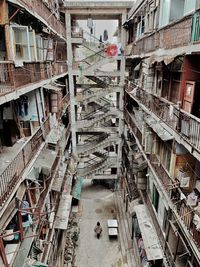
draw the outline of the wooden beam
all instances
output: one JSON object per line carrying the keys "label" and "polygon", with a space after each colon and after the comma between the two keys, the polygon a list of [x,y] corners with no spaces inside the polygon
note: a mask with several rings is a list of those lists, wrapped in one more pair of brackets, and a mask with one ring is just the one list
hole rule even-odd
{"label": "wooden beam", "polygon": [[0,1],[0,12],[1,10],[0,15],[0,25],[6,25],[4,24],[8,23],[9,19],[8,18],[8,4],[7,6],[6,0],[2,0],[4,1]]}

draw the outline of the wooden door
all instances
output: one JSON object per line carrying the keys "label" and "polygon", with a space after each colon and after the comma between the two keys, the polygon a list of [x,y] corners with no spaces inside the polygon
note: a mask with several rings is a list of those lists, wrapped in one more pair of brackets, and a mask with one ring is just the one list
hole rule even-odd
{"label": "wooden door", "polygon": [[195,82],[189,81],[188,82],[187,80],[185,89],[184,93],[183,104],[183,109],[188,112],[191,113],[193,104],[194,97],[195,87]]}

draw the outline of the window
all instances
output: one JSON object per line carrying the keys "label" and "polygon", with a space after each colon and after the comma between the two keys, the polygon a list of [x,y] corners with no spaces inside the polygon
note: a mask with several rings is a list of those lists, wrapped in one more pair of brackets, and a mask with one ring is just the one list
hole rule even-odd
{"label": "window", "polygon": [[196,4],[196,0],[161,0],[160,9],[160,13],[159,26],[162,27],[173,21],[177,20],[181,18],[191,12],[195,10]]}
{"label": "window", "polygon": [[139,21],[137,27],[137,38],[141,37],[144,33],[145,27],[145,17],[144,16],[140,16],[139,19]]}
{"label": "window", "polygon": [[13,51],[14,60],[17,60],[30,61],[31,58],[30,47],[29,35],[28,28],[27,26],[11,26],[11,35]]}
{"label": "window", "polygon": [[40,35],[36,35],[36,48],[37,58],[39,61],[43,61],[44,59],[44,50],[43,46],[44,47],[43,43],[43,39]]}
{"label": "window", "polygon": [[160,140],[162,139],[158,138],[157,152],[158,158],[159,156],[160,161],[162,164],[166,169],[168,171],[170,170],[171,154],[171,144],[170,140],[169,142],[164,142]]}
{"label": "window", "polygon": [[170,0],[161,0],[160,5],[160,19],[159,26],[162,27],[168,24],[169,23],[170,9]]}
{"label": "window", "polygon": [[31,31],[29,31],[30,48],[31,60],[32,61],[37,61],[37,55],[36,48],[36,44],[35,31],[33,30]]}
{"label": "window", "polygon": [[156,28],[157,24],[157,5],[159,4],[155,2],[157,1],[154,1],[148,5],[147,8],[147,14],[145,18],[145,32],[150,32]]}
{"label": "window", "polygon": [[184,15],[186,15],[191,12],[195,10],[196,6],[196,0],[185,0],[184,11]]}

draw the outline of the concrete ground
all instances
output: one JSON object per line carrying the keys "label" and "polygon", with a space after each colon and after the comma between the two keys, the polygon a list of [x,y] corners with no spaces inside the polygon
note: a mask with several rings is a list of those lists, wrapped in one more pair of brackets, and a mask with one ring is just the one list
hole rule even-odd
{"label": "concrete ground", "polygon": [[[117,209],[115,205],[114,193],[107,189],[99,185],[92,185],[90,181],[85,181],[83,186],[80,204],[79,205],[78,217],[79,219],[80,233],[79,237],[78,246],[76,250],[75,265],[77,267],[133,267],[134,264],[128,262],[128,256],[122,252],[126,250],[123,246],[122,241],[126,238],[121,238],[123,234],[119,226],[119,234],[118,238],[114,238],[110,239],[108,235],[107,220],[114,218],[114,219],[118,218]],[[103,230],[101,237],[98,240],[93,230],[98,220],[101,223]],[[118,221],[119,225],[121,223]]]}

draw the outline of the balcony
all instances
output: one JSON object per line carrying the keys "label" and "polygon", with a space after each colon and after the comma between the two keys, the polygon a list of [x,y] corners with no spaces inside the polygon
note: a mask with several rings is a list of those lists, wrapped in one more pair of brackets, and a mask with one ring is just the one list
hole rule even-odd
{"label": "balcony", "polygon": [[[16,154],[13,159],[10,160],[10,164],[9,162],[6,167],[2,168],[0,175],[0,206],[2,206],[6,200],[12,192],[12,191],[17,184],[21,178],[23,172],[33,157],[34,157],[43,141],[43,137],[46,137],[50,130],[50,128],[49,117],[43,124],[35,133],[34,135],[30,137],[30,139],[26,141],[26,142],[20,149]],[[11,154],[10,157],[8,158],[11,158]],[[12,153],[13,155],[13,150]]]}
{"label": "balcony", "polygon": [[[154,32],[151,34],[140,39],[136,41],[136,45],[133,45],[131,51],[127,52],[132,54],[133,55],[139,55],[157,50],[158,49],[169,49],[177,47],[181,47],[190,44],[191,40],[192,18],[193,17],[189,16],[177,22],[171,24],[164,28]],[[185,30],[180,30],[183,29]]]}
{"label": "balcony", "polygon": [[46,23],[46,25],[48,25],[54,29],[54,31],[61,35],[62,37],[66,38],[66,31],[64,23],[57,19],[53,12],[53,10],[51,10],[40,0],[20,0],[19,2],[23,3],[24,6],[28,9],[34,13],[38,14]]}
{"label": "balcony", "polygon": [[199,136],[200,128],[200,119],[186,112],[173,103],[166,100],[155,95],[149,93],[135,85],[131,85],[134,92],[130,92],[127,88],[127,93],[135,99],[144,105],[147,109],[151,111],[157,116],[171,128],[175,131],[186,141],[197,150],[200,152],[200,134]]}
{"label": "balcony", "polygon": [[199,250],[200,250],[200,231],[197,230],[193,220],[194,218],[195,212],[193,208],[187,205],[185,200],[182,201],[177,203],[175,207],[175,213],[177,216],[179,220],[184,226],[187,230],[191,239],[192,237],[194,241]]}
{"label": "balcony", "polygon": [[[150,155],[146,157],[149,159],[149,162],[157,175],[162,184],[164,189],[167,194],[169,203],[173,211],[177,218],[177,222],[179,223],[181,228],[186,232],[189,238],[189,240],[194,242],[199,250],[200,250],[200,231],[197,230],[195,225],[193,221],[195,213],[195,212],[191,207],[187,205],[185,200],[181,201],[180,200],[180,192],[181,192],[178,186],[175,181],[171,178],[165,169],[159,161],[156,155]],[[136,126],[132,120],[130,113],[126,110],[125,113],[125,119],[126,121],[130,126],[133,132],[137,136]],[[141,145],[141,140],[140,143]]]}
{"label": "balcony", "polygon": [[28,84],[51,78],[56,75],[62,74],[66,72],[67,72],[67,64],[63,62],[64,63],[55,63],[51,65],[52,64],[42,63],[24,63],[24,67],[15,67],[13,63],[5,62],[0,62],[0,95],[3,95],[11,92],[16,90],[16,88],[21,86],[28,85]]}
{"label": "balcony", "polygon": [[141,144],[142,142],[142,134],[139,129],[136,125],[135,121],[133,117],[126,109],[124,115],[125,119],[129,125],[130,125],[133,132],[139,141]]}

